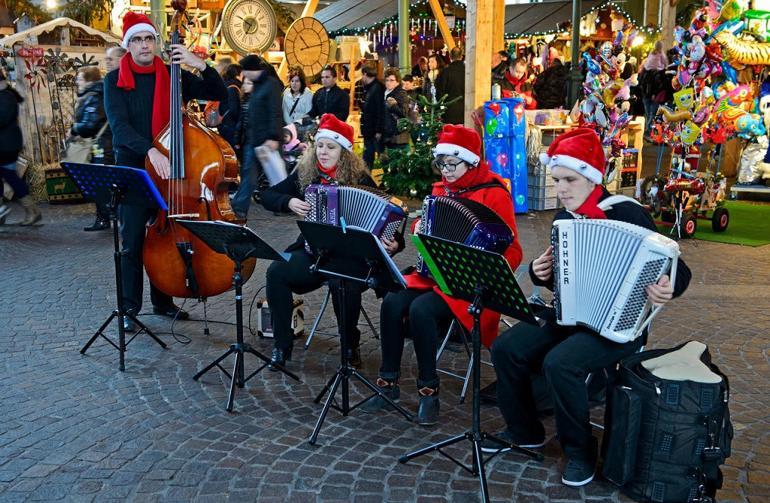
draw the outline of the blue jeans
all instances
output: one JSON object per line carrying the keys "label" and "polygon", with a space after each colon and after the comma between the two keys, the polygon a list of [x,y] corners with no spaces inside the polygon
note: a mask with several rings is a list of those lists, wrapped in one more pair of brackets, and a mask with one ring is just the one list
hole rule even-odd
{"label": "blue jeans", "polygon": [[240,184],[238,189],[231,201],[232,209],[241,217],[246,217],[248,212],[252,195],[257,186],[259,175],[261,171],[261,165],[255,154],[253,145],[243,145],[243,151],[240,172]]}
{"label": "blue jeans", "polygon": [[[6,164],[0,165],[0,181],[4,180],[10,185],[14,192],[15,198],[20,199],[28,195],[29,191],[28,187],[25,181],[18,176],[16,172],[16,161]],[[0,196],[2,192],[0,184]]]}
{"label": "blue jeans", "polygon": [[653,122],[658,109],[660,105],[650,97],[643,97],[643,103],[645,111],[645,134],[647,134],[651,131]]}

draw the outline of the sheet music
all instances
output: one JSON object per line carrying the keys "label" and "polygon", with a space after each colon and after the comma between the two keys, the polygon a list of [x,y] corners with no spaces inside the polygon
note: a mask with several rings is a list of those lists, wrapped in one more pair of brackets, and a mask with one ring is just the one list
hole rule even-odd
{"label": "sheet music", "polygon": [[[393,278],[397,280],[400,285],[405,288],[407,287],[407,283],[400,270],[391,257],[385,249],[381,239],[370,233],[374,240],[377,244],[382,256],[385,258],[385,262]],[[345,229],[353,229],[368,232],[367,230],[357,226],[348,225]]]}

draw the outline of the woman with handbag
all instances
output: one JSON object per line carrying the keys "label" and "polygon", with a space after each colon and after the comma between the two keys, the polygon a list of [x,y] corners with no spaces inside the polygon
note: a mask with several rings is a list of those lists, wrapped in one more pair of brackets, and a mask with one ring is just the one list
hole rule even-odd
{"label": "woman with handbag", "polygon": [[285,125],[295,124],[296,126],[300,141],[304,140],[305,134],[311,121],[308,115],[312,107],[313,92],[307,87],[305,74],[300,67],[289,68],[288,78],[289,80],[289,86],[284,90],[282,98],[282,108],[284,121]]}
{"label": "woman with handbag", "polygon": [[[68,141],[67,161],[91,162],[97,164],[114,163],[114,157],[112,150],[111,139],[104,134],[107,127],[107,121],[104,107],[103,90],[103,84],[99,68],[95,66],[84,66],[77,71],[76,82],[78,99],[75,109],[74,120]],[[92,225],[83,229],[88,232],[109,229],[110,226],[108,210],[97,202],[96,209],[96,219]],[[76,142],[78,151],[83,158],[77,160],[73,158],[75,152],[71,150]]]}
{"label": "woman with handbag", "polygon": [[11,211],[10,207],[3,202],[2,193],[2,181],[7,182],[14,191],[14,196],[25,210],[25,219],[18,225],[29,226],[37,223],[43,218],[35,202],[29,194],[29,188],[26,183],[16,172],[16,163],[23,144],[22,132],[18,124],[19,104],[24,101],[20,94],[13,88],[9,84],[2,69],[0,69],[0,137],[3,141],[0,141],[0,225],[4,224],[7,216]]}

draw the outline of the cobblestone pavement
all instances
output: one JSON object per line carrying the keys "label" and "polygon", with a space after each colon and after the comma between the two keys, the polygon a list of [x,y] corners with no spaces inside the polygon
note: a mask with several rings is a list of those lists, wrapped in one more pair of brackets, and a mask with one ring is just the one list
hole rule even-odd
{"label": "cobblestone pavement", "polygon": [[[403,466],[396,461],[401,454],[464,430],[470,424],[470,404],[458,404],[459,381],[443,378],[441,424],[431,429],[413,426],[394,413],[369,416],[356,411],[346,418],[330,411],[316,447],[306,443],[321,407],[311,401],[336,368],[338,343],[331,335],[319,336],[305,353],[298,341],[291,367],[304,381],[299,385],[277,373],[262,372],[237,393],[234,413],[225,413],[226,379],[213,371],[196,383],[191,376],[226,349],[234,338],[233,326],[213,323],[207,337],[200,322],[178,322],[174,331],[189,338],[189,345],[170,337],[168,320],[149,315],[141,318],[170,345],[166,351],[142,335],[129,346],[126,372],[117,371],[117,352],[100,339],[84,357],[77,352],[114,306],[111,234],[81,232],[92,220],[92,208],[85,206],[44,207],[44,226],[31,229],[7,225],[0,228],[0,372],[0,501],[53,500],[80,501],[374,501],[478,501],[478,481],[441,456],[428,455]],[[681,245],[694,276],[688,293],[665,309],[656,324],[650,347],[667,347],[692,338],[708,343],[718,365],[731,377],[733,419],[737,430],[719,501],[770,501],[770,397],[768,381],[770,247],[751,248],[688,240]],[[561,459],[556,439],[546,446],[544,463],[515,454],[500,455],[488,464],[490,494],[497,501],[626,501],[610,483],[600,480],[578,490],[560,484]],[[297,234],[293,219],[253,209],[250,226],[277,246],[287,245]],[[544,247],[551,214],[518,216],[519,233],[529,261]],[[402,404],[411,409],[416,408],[415,365],[410,344],[405,352]],[[366,329],[363,338],[364,376],[375,377],[379,362],[379,344]],[[213,321],[234,322],[233,298],[228,294],[209,300],[208,313]],[[260,263],[244,290],[249,303],[263,284],[266,264]],[[496,432],[502,425],[496,408],[482,408],[483,428]],[[315,317],[323,291],[305,297],[305,318]],[[378,323],[378,303],[370,293],[365,296],[367,310]],[[272,342],[247,336],[259,351],[269,353]],[[445,364],[463,369],[465,357],[454,353]],[[198,321],[204,316],[201,304],[185,306]],[[451,452],[469,461],[468,443]],[[397,258],[401,266],[415,260],[409,250]],[[492,381],[492,369],[483,368],[483,383]],[[328,314],[322,324],[331,330],[334,319]],[[553,418],[546,418],[547,429],[553,433]],[[249,357],[247,370],[257,364]]]}

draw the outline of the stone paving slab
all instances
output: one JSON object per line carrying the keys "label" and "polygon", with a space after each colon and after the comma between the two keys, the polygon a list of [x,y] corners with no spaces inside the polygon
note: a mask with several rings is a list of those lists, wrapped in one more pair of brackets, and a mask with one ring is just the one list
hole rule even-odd
{"label": "stone paving slab", "polygon": [[[126,372],[117,372],[117,351],[100,340],[82,357],[78,351],[114,306],[111,234],[81,232],[93,217],[90,205],[74,206],[44,206],[44,225],[31,229],[8,225],[0,229],[0,501],[297,501],[393,502],[478,501],[477,481],[447,459],[431,454],[402,466],[397,456],[464,430],[470,423],[470,402],[458,404],[459,382],[443,377],[441,424],[429,429],[411,425],[394,413],[367,415],[355,410],[347,419],[331,411],[315,447],[306,443],[321,407],[311,402],[336,367],[338,346],[335,336],[319,335],[305,352],[299,339],[290,368],[304,380],[300,385],[277,373],[263,371],[237,393],[234,413],[224,412],[227,378],[212,371],[196,382],[190,377],[227,348],[234,338],[232,295],[225,294],[208,301],[211,335],[204,335],[200,321],[177,322],[172,337],[168,320],[146,314],[141,317],[170,347],[164,351],[146,336],[138,336],[129,347]],[[768,381],[770,247],[752,248],[689,240],[681,245],[694,276],[689,292],[666,308],[656,322],[649,347],[667,347],[694,338],[709,344],[716,363],[732,378],[731,408],[737,432],[719,501],[770,501],[770,397]],[[561,457],[557,442],[553,439],[546,447],[542,464],[515,453],[498,456],[488,464],[489,490],[494,501],[576,501],[611,502],[628,501],[608,482],[601,480],[575,490],[560,484]],[[294,240],[297,233],[294,219],[252,208],[250,226],[279,248]],[[517,216],[520,236],[528,262],[544,248],[552,212]],[[405,351],[402,405],[416,409],[414,354],[409,343]],[[379,343],[363,325],[363,374],[374,378],[379,364]],[[244,289],[247,308],[264,283],[265,263],[260,262]],[[325,292],[319,291],[304,297],[306,324],[315,316]],[[496,408],[482,408],[483,428],[495,432],[503,426]],[[368,292],[364,304],[377,327],[379,315],[378,301]],[[272,341],[246,335],[259,351],[269,354]],[[448,353],[446,364],[460,370],[466,363],[464,355]],[[469,462],[469,446],[462,444],[449,452]],[[189,301],[186,306],[196,320],[203,319],[203,307]],[[321,323],[327,332],[335,329],[331,308]],[[396,259],[404,267],[415,259],[409,249]],[[493,380],[493,370],[483,367],[483,383]],[[247,358],[247,369],[255,369],[256,359]],[[553,433],[553,418],[545,419],[546,428]],[[353,396],[362,397],[360,387],[353,386]]]}

